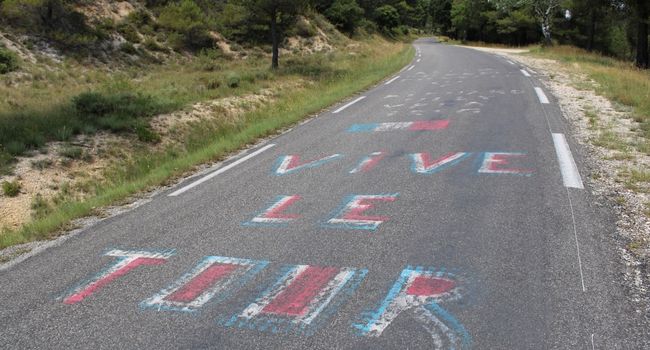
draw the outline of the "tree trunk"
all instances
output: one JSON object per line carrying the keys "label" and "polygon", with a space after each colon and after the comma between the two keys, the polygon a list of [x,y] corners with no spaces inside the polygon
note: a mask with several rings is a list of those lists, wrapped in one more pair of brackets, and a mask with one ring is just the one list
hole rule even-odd
{"label": "tree trunk", "polygon": [[274,8],[271,14],[271,25],[272,47],[272,69],[277,69],[279,66],[279,42],[277,26],[277,12]]}
{"label": "tree trunk", "polygon": [[543,41],[543,46],[551,46],[552,44],[551,34],[550,25],[547,18],[544,18],[541,27],[544,38]]}
{"label": "tree trunk", "polygon": [[649,69],[648,41],[648,6],[646,3],[647,0],[637,0],[637,29],[636,66],[643,69]]}

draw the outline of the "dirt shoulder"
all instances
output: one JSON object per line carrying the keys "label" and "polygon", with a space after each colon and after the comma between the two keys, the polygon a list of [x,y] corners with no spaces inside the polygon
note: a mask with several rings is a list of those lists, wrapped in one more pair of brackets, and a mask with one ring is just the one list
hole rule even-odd
{"label": "dirt shoulder", "polygon": [[585,152],[583,158],[590,173],[584,179],[589,185],[595,195],[605,198],[613,207],[618,218],[617,223],[616,241],[622,242],[618,249],[626,267],[624,274],[625,282],[631,289],[632,297],[637,303],[638,312],[643,312],[648,306],[647,286],[650,276],[646,267],[650,254],[650,211],[648,205],[650,201],[650,189],[647,181],[635,181],[634,176],[645,173],[650,167],[650,156],[629,145],[639,144],[639,123],[635,122],[631,109],[612,102],[606,98],[597,94],[595,90],[597,83],[589,78],[576,63],[565,63],[550,59],[535,57],[523,49],[509,49],[478,47],[471,48],[503,56],[531,68],[558,100],[564,117],[569,123],[574,138]]}

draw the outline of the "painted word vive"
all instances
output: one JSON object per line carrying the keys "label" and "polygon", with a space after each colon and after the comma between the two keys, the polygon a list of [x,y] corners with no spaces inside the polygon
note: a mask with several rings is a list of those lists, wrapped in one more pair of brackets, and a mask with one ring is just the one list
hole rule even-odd
{"label": "painted word vive", "polygon": [[[368,270],[357,268],[308,265],[281,265],[274,277],[257,290],[264,290],[234,313],[219,318],[216,323],[224,327],[242,328],[274,333],[291,333],[301,335],[310,335],[328,323],[328,319],[353,296],[367,275]],[[465,290],[461,277],[442,269],[407,266],[400,274],[376,309],[363,313],[352,326],[358,336],[379,337],[402,314],[411,316],[430,336],[436,349],[448,348],[461,349],[470,348],[471,337],[461,322],[443,307],[461,299]],[[207,256],[169,285],[140,303],[141,309],[171,312],[194,313],[201,311],[204,307],[221,303],[239,291],[257,275],[270,265],[268,261],[216,256]],[[73,287],[57,299],[71,306],[83,302],[110,284],[141,266],[160,266],[174,256],[175,250],[126,250],[115,249],[105,252],[104,256],[114,257],[112,261],[99,272]]]}
{"label": "painted word vive", "polygon": [[[531,176],[535,171],[518,165],[526,161],[527,155],[521,152],[454,152],[435,157],[429,153],[413,153],[408,155],[411,161],[410,169],[412,173],[424,175],[434,174],[454,166],[471,157],[475,157],[476,161],[475,172],[479,174],[490,175],[510,175]],[[334,154],[309,161],[301,162],[299,155],[285,155],[278,158],[272,169],[272,173],[277,176],[290,175],[308,169],[317,168],[344,158],[342,154]],[[378,151],[362,157],[360,161],[347,173],[351,174],[367,173],[376,167],[386,156],[386,152]]]}

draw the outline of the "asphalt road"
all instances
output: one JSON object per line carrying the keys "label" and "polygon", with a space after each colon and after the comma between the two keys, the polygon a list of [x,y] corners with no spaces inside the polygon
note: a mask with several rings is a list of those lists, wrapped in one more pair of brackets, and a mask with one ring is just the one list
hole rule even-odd
{"label": "asphalt road", "polygon": [[[583,174],[580,156],[554,99],[529,70],[490,54],[421,40],[415,43],[418,53],[411,66],[376,87],[261,145],[211,171],[189,179],[137,208],[91,226],[78,235],[0,272],[0,349],[68,348],[371,349],[644,349],[641,318],[628,303],[620,278],[621,265],[613,242],[614,218],[606,208],[599,206],[572,167],[572,156]],[[562,137],[565,133],[569,148],[561,164],[557,156]],[[187,188],[206,174],[210,177]]]}

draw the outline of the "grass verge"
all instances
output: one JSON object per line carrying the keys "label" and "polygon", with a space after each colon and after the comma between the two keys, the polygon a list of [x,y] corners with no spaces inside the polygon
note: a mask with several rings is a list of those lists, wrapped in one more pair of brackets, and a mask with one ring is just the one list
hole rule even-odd
{"label": "grass verge", "polygon": [[303,88],[288,90],[281,93],[273,103],[249,113],[239,122],[233,125],[197,125],[184,150],[169,149],[153,154],[143,151],[109,170],[106,182],[97,185],[93,195],[81,200],[69,199],[59,204],[49,212],[16,230],[5,230],[0,236],[0,249],[25,242],[53,237],[63,230],[70,228],[72,220],[93,214],[99,208],[125,200],[134,194],[165,183],[188,172],[196,165],[218,159],[257,139],[271,135],[279,129],[291,125],[345,97],[370,86],[404,66],[413,58],[414,52],[411,46],[388,43],[380,39],[372,39],[361,54],[352,56],[344,52],[328,55],[316,55],[308,59],[295,58],[295,62],[288,61],[277,75],[302,79],[309,77],[312,83]]}
{"label": "grass verge", "polygon": [[556,46],[556,47],[532,49],[531,53],[537,56],[554,59],[572,65],[587,74],[589,78],[596,82],[593,87],[597,93],[625,106],[632,107],[635,121],[640,123],[640,133],[645,141],[639,146],[640,150],[650,150],[650,71],[637,69],[632,63],[618,60],[573,47],[565,46]]}

